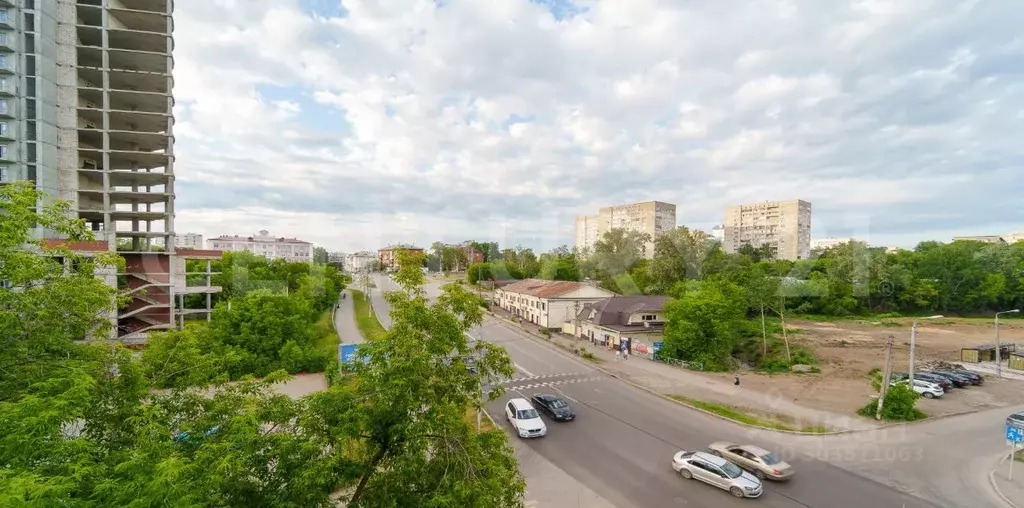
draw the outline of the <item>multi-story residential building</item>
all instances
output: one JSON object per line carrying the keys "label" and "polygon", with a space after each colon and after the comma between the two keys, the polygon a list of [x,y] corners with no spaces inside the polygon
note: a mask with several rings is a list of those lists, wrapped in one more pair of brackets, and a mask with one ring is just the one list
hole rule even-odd
{"label": "multi-story residential building", "polygon": [[361,252],[346,254],[344,261],[344,271],[348,273],[360,273],[370,271],[375,267],[379,260],[378,255],[372,252],[366,251]]}
{"label": "multi-story residential building", "polygon": [[645,257],[650,258],[654,255],[654,245],[653,240],[662,234],[676,228],[676,205],[657,201],[648,201],[622,205],[600,208],[597,215],[577,217],[575,221],[575,231],[576,247],[580,249],[592,249],[595,243],[606,233],[614,229],[624,229],[648,234],[652,240],[645,245]]}
{"label": "multi-story residential building", "polygon": [[810,233],[811,227],[811,203],[801,200],[765,202],[727,207],[725,211],[725,241],[723,245],[726,252],[735,253],[744,245],[750,245],[757,248],[767,245],[772,249],[777,259],[797,260],[809,258],[811,249]]}
{"label": "multi-story residential building", "polygon": [[[50,198],[64,200],[95,234],[97,242],[78,242],[69,246],[87,253],[118,250],[126,262],[126,271],[104,279],[122,286],[131,303],[117,311],[115,338],[127,341],[144,340],[148,331],[174,328],[188,313],[209,313],[209,309],[183,309],[183,294],[218,292],[209,282],[192,287],[185,284],[185,258],[216,259],[220,253],[174,247],[174,209],[172,60],[172,2],[168,0],[0,0],[0,181],[30,180]],[[61,243],[55,232],[39,230],[37,234],[51,242]]]}
{"label": "multi-story residential building", "polygon": [[313,262],[314,248],[312,243],[292,238],[274,237],[266,230],[261,230],[256,235],[245,237],[235,235],[212,238],[208,240],[208,245],[212,249],[230,252],[244,251],[263,256],[270,260],[281,259],[290,262]]}
{"label": "multi-story residential building", "polygon": [[714,226],[711,231],[711,236],[716,242],[720,243],[724,243],[725,239],[725,228],[724,224],[720,224]]}
{"label": "multi-story residential building", "polygon": [[195,233],[186,233],[184,234],[176,234],[174,237],[174,243],[176,248],[195,249],[203,249],[205,245],[204,242],[203,235]]}
{"label": "multi-story residential building", "polygon": [[386,270],[396,270],[398,267],[398,253],[403,252],[421,254],[425,253],[424,249],[407,245],[395,245],[384,248],[378,250],[378,259],[382,268]]}
{"label": "multi-story residential building", "polygon": [[562,328],[563,324],[572,321],[583,305],[596,302],[614,296],[613,292],[586,283],[567,281],[551,281],[535,279],[525,279],[494,289],[494,301],[502,308],[521,318],[545,328]]}
{"label": "multi-story residential building", "polygon": [[347,254],[343,252],[328,252],[327,257],[327,263],[332,264],[343,265],[345,258]]}
{"label": "multi-story residential building", "polygon": [[842,238],[831,237],[827,238],[813,239],[811,242],[811,251],[819,250],[823,250],[832,248],[847,244],[854,240],[851,238]]}

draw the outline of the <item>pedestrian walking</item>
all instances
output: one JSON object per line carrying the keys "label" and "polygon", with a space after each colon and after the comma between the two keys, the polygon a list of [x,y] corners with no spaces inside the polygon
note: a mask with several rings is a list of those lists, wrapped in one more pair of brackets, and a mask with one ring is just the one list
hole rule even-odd
{"label": "pedestrian walking", "polygon": [[740,387],[740,379],[738,375],[735,375],[734,378],[734,385],[738,387],[739,385]]}
{"label": "pedestrian walking", "polygon": [[629,353],[628,349],[623,349],[622,353],[623,357],[623,361],[628,360],[629,354]]}
{"label": "pedestrian walking", "polygon": [[621,358],[621,351],[617,349],[616,352],[616,361],[619,361]]}

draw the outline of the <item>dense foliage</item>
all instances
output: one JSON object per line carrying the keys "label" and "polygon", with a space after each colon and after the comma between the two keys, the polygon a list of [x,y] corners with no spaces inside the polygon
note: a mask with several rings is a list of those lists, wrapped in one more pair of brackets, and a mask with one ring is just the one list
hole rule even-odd
{"label": "dense foliage", "polygon": [[[432,506],[521,507],[524,485],[510,447],[501,431],[475,432],[463,418],[465,408],[486,403],[481,389],[488,376],[510,376],[514,370],[504,351],[485,344],[468,345],[463,332],[481,318],[476,299],[457,286],[449,286],[435,304],[428,305],[413,277],[400,278],[406,291],[391,295],[394,330],[365,348],[368,361],[328,389],[295,399],[279,394],[273,385],[287,378],[279,370],[260,381],[245,378],[237,383],[202,386],[229,366],[195,330],[185,330],[174,344],[156,344],[140,359],[119,346],[102,341],[78,341],[105,322],[97,313],[112,308],[114,293],[92,275],[113,258],[82,259],[71,253],[34,251],[27,233],[36,223],[76,239],[90,239],[82,223],[65,218],[65,204],[34,212],[40,197],[32,188],[20,184],[0,189],[0,274],[15,286],[0,292],[0,324],[5,342],[0,351],[4,386],[0,400],[0,506],[47,507],[53,506],[96,507],[147,506],[194,507],[336,507],[336,498],[354,507]],[[224,319],[224,306],[209,334],[221,327],[236,333],[292,333],[300,327],[263,318],[259,313],[309,312],[315,306],[297,285],[287,296],[264,288],[233,295],[230,312],[240,312]],[[453,353],[477,356],[477,373],[469,372],[462,361],[449,361]],[[158,371],[174,390],[155,390],[149,375]],[[55,254],[68,261],[69,271],[55,263]],[[175,353],[151,354],[160,347]],[[251,331],[244,320],[254,320]]]}
{"label": "dense foliage", "polygon": [[332,310],[345,286],[345,279],[335,267],[316,264],[267,259],[247,252],[228,252],[212,268],[220,273],[213,277],[213,284],[223,284],[223,297],[217,304],[209,322],[190,323],[185,330],[151,334],[150,345],[144,353],[147,363],[146,374],[157,386],[172,387],[218,376],[234,379],[247,375],[265,376],[278,369],[290,373],[319,372],[333,366],[336,357],[335,334],[324,314]]}
{"label": "dense foliage", "polygon": [[[921,396],[910,388],[908,384],[897,384],[887,389],[881,415],[882,419],[890,421],[914,421],[928,417],[925,413],[915,407],[916,402]],[[874,418],[877,413],[879,398],[874,398],[865,406],[858,410],[858,414],[867,417]]]}

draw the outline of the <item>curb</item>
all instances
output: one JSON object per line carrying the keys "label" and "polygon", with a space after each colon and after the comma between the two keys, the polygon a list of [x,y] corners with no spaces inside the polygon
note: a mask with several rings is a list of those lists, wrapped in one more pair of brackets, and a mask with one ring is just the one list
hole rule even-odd
{"label": "curb", "polygon": [[[851,429],[817,433],[777,429],[750,424],[722,416],[716,413],[699,408],[667,396],[635,382],[625,378],[602,367],[597,362],[585,362],[589,365],[609,376],[624,382],[638,389],[674,403],[714,417],[718,419],[746,427],[761,430],[783,434],[802,436],[833,436],[876,431],[901,426],[920,424],[978,412],[980,410],[970,410],[939,416],[926,418],[912,422],[900,422],[884,424],[874,429]],[[564,352],[561,348],[548,342],[548,340],[518,326],[495,314],[491,310],[485,311],[496,319],[499,323],[522,333],[537,342],[544,344],[548,347],[560,352]],[[583,361],[571,356],[578,361]]]}
{"label": "curb", "polygon": [[1017,508],[1019,506],[1002,493],[997,484],[994,477],[997,469],[1006,461],[1009,455],[1005,454],[1002,457],[988,474],[990,485],[995,494],[1005,503],[1012,508]]}

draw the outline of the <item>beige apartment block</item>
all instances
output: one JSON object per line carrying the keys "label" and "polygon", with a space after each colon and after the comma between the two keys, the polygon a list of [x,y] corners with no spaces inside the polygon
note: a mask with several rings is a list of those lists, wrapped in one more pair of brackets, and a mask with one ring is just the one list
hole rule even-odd
{"label": "beige apartment block", "polygon": [[581,249],[585,248],[592,249],[595,243],[606,233],[614,229],[625,229],[649,234],[652,239],[645,247],[645,257],[649,258],[653,257],[654,247],[653,240],[662,234],[676,228],[676,205],[657,201],[650,201],[600,208],[597,215],[577,217],[575,221],[575,231],[576,247]]}
{"label": "beige apartment block", "polygon": [[735,253],[746,243],[756,248],[768,244],[776,253],[777,259],[797,260],[809,258],[811,249],[811,203],[803,200],[791,200],[789,201],[768,201],[746,205],[730,206],[726,208],[724,249],[729,253]]}

